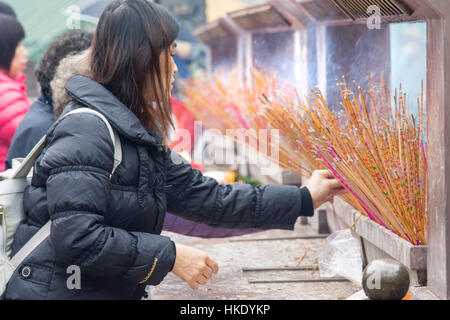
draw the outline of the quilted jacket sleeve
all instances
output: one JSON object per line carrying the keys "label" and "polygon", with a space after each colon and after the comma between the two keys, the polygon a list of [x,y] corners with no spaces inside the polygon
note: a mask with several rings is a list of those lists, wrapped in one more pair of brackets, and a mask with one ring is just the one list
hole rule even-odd
{"label": "quilted jacket sleeve", "polygon": [[92,114],[75,114],[59,121],[50,137],[47,147],[38,167],[49,171],[46,184],[48,208],[51,219],[51,237],[57,259],[68,265],[78,265],[83,273],[91,276],[108,278],[123,277],[137,283],[155,285],[160,283],[173,266],[175,259],[175,244],[168,238],[163,236],[133,232],[105,225],[104,215],[107,209],[111,186],[109,177],[113,167],[113,145],[107,127],[101,119]]}
{"label": "quilted jacket sleeve", "polygon": [[313,206],[311,196],[306,188],[301,189],[295,186],[271,185],[264,185],[256,187],[244,184],[236,184],[220,185],[214,179],[203,176],[200,171],[191,167],[189,163],[174,151],[170,150],[166,153],[167,173],[167,182],[166,193],[168,201],[168,211],[193,221],[228,228],[280,229],[293,230],[295,222],[299,216],[313,216]]}

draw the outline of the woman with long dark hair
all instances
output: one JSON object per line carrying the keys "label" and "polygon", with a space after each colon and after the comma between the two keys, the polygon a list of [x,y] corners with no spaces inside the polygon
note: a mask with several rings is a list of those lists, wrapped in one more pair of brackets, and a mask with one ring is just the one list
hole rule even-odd
{"label": "woman with long dark hair", "polygon": [[[172,125],[169,105],[170,93],[177,68],[173,61],[179,27],[173,16],[163,7],[144,0],[123,0],[112,2],[104,11],[98,23],[89,59],[90,69],[89,74],[74,74],[65,87],[72,99],[57,122],[49,130],[44,151],[36,161],[31,186],[25,193],[24,204],[27,218],[19,227],[15,235],[12,254],[16,253],[50,218],[51,222],[51,235],[24,260],[9,281],[5,299],[138,299],[145,295],[145,285],[158,285],[168,273],[172,272],[195,289],[204,284],[218,271],[218,264],[202,251],[175,243],[169,238],[160,235],[166,210],[196,222],[231,228],[292,229],[299,216],[311,216],[315,208],[342,191],[341,184],[326,171],[316,171],[305,187],[266,185],[255,187],[241,184],[219,185],[215,180],[206,177],[166,146],[167,136]],[[98,116],[82,113],[63,117],[69,112],[79,108],[90,108],[103,114],[119,134],[122,147],[122,162],[112,176],[114,149],[107,127]]]}

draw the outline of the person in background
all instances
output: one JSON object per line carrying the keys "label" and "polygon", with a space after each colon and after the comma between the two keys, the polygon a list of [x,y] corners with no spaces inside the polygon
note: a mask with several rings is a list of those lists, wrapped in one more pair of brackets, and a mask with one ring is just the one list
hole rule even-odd
{"label": "person in background", "polygon": [[93,33],[88,31],[80,30],[72,30],[56,38],[49,47],[40,62],[35,74],[37,80],[41,88],[41,93],[37,101],[35,101],[15,132],[8,154],[6,162],[6,170],[12,167],[12,159],[17,158],[25,158],[37,143],[47,132],[50,127],[55,121],[55,116],[53,108],[53,94],[50,84],[54,77],[60,61],[69,55],[78,53],[90,47],[93,37]]}
{"label": "person in background", "polygon": [[15,18],[17,18],[17,16],[15,12],[12,7],[8,4],[4,2],[0,1],[0,14],[3,14],[11,16]]}
{"label": "person in background", "polygon": [[4,171],[5,167],[5,162],[11,141],[16,130],[22,120],[30,107],[30,102],[26,94],[26,88],[25,83],[26,77],[24,71],[28,62],[28,52],[22,41],[25,37],[25,32],[19,21],[13,16],[4,14],[0,14],[0,172]]}

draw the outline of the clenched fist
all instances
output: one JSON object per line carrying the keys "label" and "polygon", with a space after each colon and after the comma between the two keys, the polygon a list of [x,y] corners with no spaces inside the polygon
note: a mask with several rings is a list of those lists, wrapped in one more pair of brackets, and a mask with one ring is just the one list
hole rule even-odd
{"label": "clenched fist", "polygon": [[207,283],[213,275],[218,273],[218,264],[204,252],[195,248],[190,247],[176,243],[176,257],[174,266],[172,272],[181,279],[189,284],[191,288],[195,290],[198,289],[199,285],[203,285]]}

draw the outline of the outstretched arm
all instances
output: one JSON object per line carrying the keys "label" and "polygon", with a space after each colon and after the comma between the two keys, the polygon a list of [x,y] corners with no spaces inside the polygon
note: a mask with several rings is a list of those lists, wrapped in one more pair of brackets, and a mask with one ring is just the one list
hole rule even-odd
{"label": "outstretched arm", "polygon": [[312,216],[314,211],[311,195],[307,188],[299,188],[295,186],[271,185],[264,185],[256,187],[244,184],[232,184],[224,185],[218,184],[216,180],[203,176],[199,170],[195,169],[177,153],[169,149],[166,155],[167,171],[167,182],[166,191],[168,206],[168,211],[196,222],[230,228],[286,229],[292,230],[296,221],[299,216]]}

